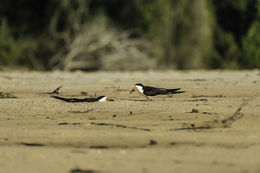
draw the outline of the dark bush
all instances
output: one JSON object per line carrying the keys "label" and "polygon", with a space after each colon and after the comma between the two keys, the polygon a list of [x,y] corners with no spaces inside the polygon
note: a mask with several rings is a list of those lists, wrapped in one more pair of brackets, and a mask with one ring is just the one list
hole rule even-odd
{"label": "dark bush", "polygon": [[153,46],[152,50],[157,59],[158,67],[163,68],[193,69],[202,68],[228,68],[237,69],[260,68],[260,49],[259,51],[260,33],[260,4],[259,0],[209,0],[194,1],[184,0],[134,0],[130,1],[124,0],[90,0],[86,1],[82,0],[59,0],[55,1],[49,0],[1,0],[0,11],[0,65],[16,65],[25,66],[32,69],[51,70],[56,65],[50,62],[54,59],[57,60],[63,55],[67,53],[71,44],[79,34],[88,29],[88,24],[98,16],[105,16],[108,20],[110,25],[123,32],[127,32],[129,39],[136,39],[149,41]]}

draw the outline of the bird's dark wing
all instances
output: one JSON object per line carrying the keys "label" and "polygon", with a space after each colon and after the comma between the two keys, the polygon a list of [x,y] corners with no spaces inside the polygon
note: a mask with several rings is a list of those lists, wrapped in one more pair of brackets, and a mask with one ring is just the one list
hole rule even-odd
{"label": "bird's dark wing", "polygon": [[159,88],[157,88],[149,86],[145,86],[143,87],[144,93],[145,95],[150,96],[154,96],[160,94],[161,94],[161,89]]}
{"label": "bird's dark wing", "polygon": [[184,93],[184,91],[177,91],[181,89],[181,88],[172,89],[158,88],[153,87],[149,86],[145,86],[143,87],[144,91],[144,94],[148,96],[153,96],[158,95],[171,94]]}
{"label": "bird's dark wing", "polygon": [[95,98],[85,98],[81,99],[77,98],[67,98],[56,96],[51,96],[51,97],[61,100],[68,102],[92,102],[99,101]]}

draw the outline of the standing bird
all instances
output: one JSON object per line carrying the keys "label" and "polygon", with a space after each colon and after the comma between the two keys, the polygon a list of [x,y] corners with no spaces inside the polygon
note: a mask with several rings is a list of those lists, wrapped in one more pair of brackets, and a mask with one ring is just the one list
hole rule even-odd
{"label": "standing bird", "polygon": [[149,96],[163,95],[168,94],[172,94],[183,93],[186,91],[177,91],[181,89],[182,88],[171,89],[159,88],[148,86],[144,86],[143,84],[139,83],[137,83],[133,89],[132,89],[130,93],[131,93],[137,90],[138,92],[147,98],[147,101],[150,101],[151,100]]}

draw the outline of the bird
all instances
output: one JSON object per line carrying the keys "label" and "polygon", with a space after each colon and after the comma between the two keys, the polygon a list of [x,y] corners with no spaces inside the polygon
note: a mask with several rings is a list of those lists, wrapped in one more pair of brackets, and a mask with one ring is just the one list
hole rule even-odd
{"label": "bird", "polygon": [[115,99],[111,98],[104,96],[100,96],[96,98],[81,98],[83,99],[77,98],[67,98],[56,96],[50,96],[53,98],[61,100],[68,102],[104,102],[115,101],[113,100]]}
{"label": "bird", "polygon": [[163,95],[168,94],[172,94],[183,93],[186,91],[177,91],[181,89],[181,88],[172,89],[158,88],[150,86],[144,86],[143,84],[139,83],[137,83],[133,89],[132,89],[130,93],[132,93],[137,90],[137,91],[148,99],[145,101],[151,101],[151,100],[150,96]]}

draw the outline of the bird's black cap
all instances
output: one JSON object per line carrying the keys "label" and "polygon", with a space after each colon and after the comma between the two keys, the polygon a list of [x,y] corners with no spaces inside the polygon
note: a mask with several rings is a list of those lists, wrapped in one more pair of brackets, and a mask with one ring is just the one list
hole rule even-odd
{"label": "bird's black cap", "polygon": [[139,83],[138,83],[134,85],[141,86],[143,87],[143,84]]}

